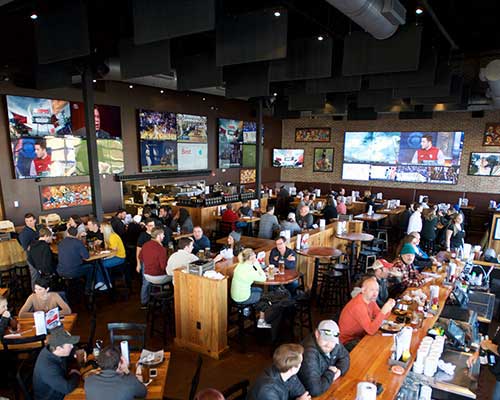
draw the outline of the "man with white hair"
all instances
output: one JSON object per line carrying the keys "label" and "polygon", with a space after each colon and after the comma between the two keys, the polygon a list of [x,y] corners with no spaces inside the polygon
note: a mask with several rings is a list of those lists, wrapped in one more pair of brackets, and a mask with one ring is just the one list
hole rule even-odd
{"label": "man with white hair", "polygon": [[290,235],[293,236],[299,233],[301,233],[301,229],[299,225],[297,224],[296,219],[295,213],[291,212],[289,213],[288,214],[287,219],[282,221],[280,225],[282,231],[288,230],[290,231]]}
{"label": "man with white hair", "polygon": [[312,226],[314,222],[313,216],[310,212],[309,206],[305,205],[299,209],[299,215],[297,219],[297,222],[299,226],[303,229],[310,229]]}

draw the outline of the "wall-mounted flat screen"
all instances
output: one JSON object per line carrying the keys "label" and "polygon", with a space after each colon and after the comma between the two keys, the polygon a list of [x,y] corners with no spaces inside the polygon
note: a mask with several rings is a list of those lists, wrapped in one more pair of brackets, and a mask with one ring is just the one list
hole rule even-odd
{"label": "wall-mounted flat screen", "polygon": [[468,171],[468,175],[485,176],[500,176],[500,153],[476,153],[471,153]]}
{"label": "wall-mounted flat screen", "polygon": [[40,188],[40,192],[42,208],[44,211],[70,207],[85,206],[92,204],[91,188],[89,183],[79,183],[77,184],[42,186]]}
{"label": "wall-mounted flat screen", "polygon": [[243,126],[244,122],[237,120],[219,118],[218,123],[218,162],[219,168],[238,168],[242,166],[242,160]]}
{"label": "wall-mounted flat screen", "polygon": [[140,139],[147,140],[162,140],[177,141],[177,119],[175,113],[153,111],[140,109],[138,112],[138,119]]}
{"label": "wall-mounted flat screen", "polygon": [[255,168],[256,166],[256,145],[247,144],[243,144],[242,149],[242,167],[247,168]]}
{"label": "wall-mounted flat screen", "polygon": [[273,149],[273,167],[294,168],[302,168],[304,163],[304,149]]}
{"label": "wall-mounted flat screen", "polygon": [[460,131],[451,131],[449,132],[345,132],[344,157],[342,178],[347,180],[382,180],[408,182],[456,184],[458,180],[460,161],[462,153],[464,132]]}
{"label": "wall-mounted flat screen", "polygon": [[185,114],[177,114],[177,132],[178,136],[177,138],[178,142],[199,143],[207,143],[207,116],[201,116]]}
{"label": "wall-mounted flat screen", "polygon": [[161,140],[141,140],[140,143],[141,147],[140,148],[141,164],[142,172],[163,171],[173,171],[177,170],[177,141]]}
{"label": "wall-mounted flat screen", "polygon": [[178,170],[182,171],[201,170],[208,169],[208,144],[204,143],[178,143],[177,146],[178,166]]}

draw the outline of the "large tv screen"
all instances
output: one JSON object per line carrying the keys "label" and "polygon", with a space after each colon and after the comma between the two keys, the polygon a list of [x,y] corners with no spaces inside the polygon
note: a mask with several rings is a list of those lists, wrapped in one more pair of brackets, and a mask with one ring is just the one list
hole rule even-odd
{"label": "large tv screen", "polygon": [[40,191],[42,210],[44,211],[62,208],[82,206],[91,205],[92,203],[91,188],[89,183],[80,183],[76,184],[43,186],[40,187]]}
{"label": "large tv screen", "polygon": [[468,171],[468,175],[485,176],[500,176],[500,153],[478,153],[474,152],[471,153]]}
{"label": "large tv screen", "polygon": [[342,178],[348,180],[380,180],[410,182],[456,184],[458,180],[464,133],[459,131],[451,132],[345,132],[344,158]]}
{"label": "large tv screen", "polygon": [[[60,100],[13,96],[6,96],[13,161],[16,178],[57,177],[77,175],[89,175],[84,109],[82,103]],[[97,138],[99,173],[103,174],[124,172],[123,150],[123,144],[121,138],[121,127],[120,108],[114,106],[96,105],[94,113]]]}
{"label": "large tv screen", "polygon": [[304,149],[273,149],[273,167],[294,168],[302,168],[304,161]]}

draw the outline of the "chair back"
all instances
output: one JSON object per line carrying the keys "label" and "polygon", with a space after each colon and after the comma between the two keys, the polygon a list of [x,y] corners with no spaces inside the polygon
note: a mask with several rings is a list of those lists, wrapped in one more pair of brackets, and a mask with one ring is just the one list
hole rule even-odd
{"label": "chair back", "polygon": [[248,388],[249,384],[250,384],[249,380],[243,380],[231,386],[223,391],[222,392],[223,395],[226,400],[244,400],[247,398]]}
{"label": "chair back", "polygon": [[190,391],[189,396],[189,400],[194,400],[197,390],[200,378],[201,370],[202,365],[203,361],[202,357],[199,354],[197,362],[197,367],[195,371],[194,375],[192,379]]}
{"label": "chair back", "polygon": [[110,334],[110,340],[112,346],[117,346],[120,342],[125,340],[129,342],[129,350],[140,351],[145,348],[146,336],[146,324],[134,323],[108,323],[107,327]]}
{"label": "chair back", "polygon": [[0,223],[0,230],[4,230],[10,232],[15,232],[15,227],[13,222],[9,220],[1,220]]}
{"label": "chair back", "polygon": [[48,227],[57,225],[61,222],[61,218],[59,214],[55,213],[50,213],[50,214],[43,216],[41,216],[39,217],[40,223],[47,225]]}
{"label": "chair back", "polygon": [[352,221],[353,215],[351,214],[339,214],[338,217],[339,221]]}
{"label": "chair back", "polygon": [[[17,353],[29,353],[39,351],[45,346],[46,334],[42,335],[31,336],[10,338],[4,336],[2,339],[2,343],[5,351],[9,351]],[[35,345],[39,342],[39,346]]]}

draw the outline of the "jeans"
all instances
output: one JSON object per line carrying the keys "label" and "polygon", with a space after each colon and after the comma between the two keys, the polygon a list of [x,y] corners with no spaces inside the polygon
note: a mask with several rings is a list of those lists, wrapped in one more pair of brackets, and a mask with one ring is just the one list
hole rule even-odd
{"label": "jeans", "polygon": [[494,392],[493,393],[492,400],[500,400],[500,381],[497,380],[495,386]]}
{"label": "jeans", "polygon": [[[64,278],[77,278],[85,276],[86,280],[86,284],[85,289],[88,290],[91,288],[93,270],[96,268],[93,264],[83,264],[68,273],[59,273],[60,276]],[[96,282],[99,282],[98,276],[96,274]]]}
{"label": "jeans", "polygon": [[237,302],[238,304],[243,305],[249,305],[257,303],[260,299],[262,294],[262,288],[255,287],[251,287],[251,292],[250,297],[246,300],[242,302]]}
{"label": "jeans", "polygon": [[114,257],[105,259],[102,260],[102,263],[103,267],[107,268],[111,268],[122,264],[125,262],[125,258],[122,258],[115,256]]}

